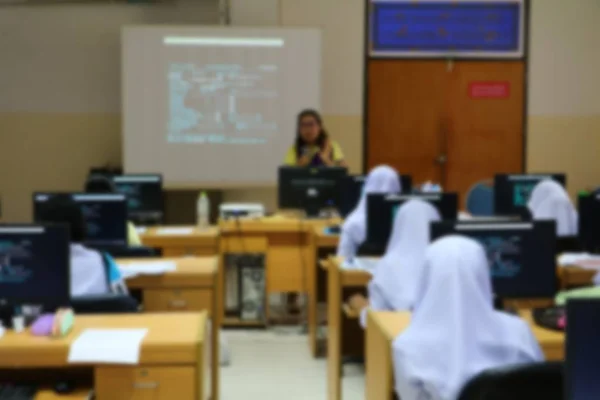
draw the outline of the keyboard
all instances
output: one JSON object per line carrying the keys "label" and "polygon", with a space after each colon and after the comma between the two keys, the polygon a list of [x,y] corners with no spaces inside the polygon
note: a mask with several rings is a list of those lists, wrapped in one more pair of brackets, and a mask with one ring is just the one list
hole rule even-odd
{"label": "keyboard", "polygon": [[533,318],[536,324],[544,328],[556,331],[564,331],[566,327],[566,313],[564,307],[549,307],[547,308],[539,308],[533,310]]}
{"label": "keyboard", "polygon": [[34,400],[37,393],[37,387],[33,385],[15,384],[6,384],[0,383],[0,400]]}

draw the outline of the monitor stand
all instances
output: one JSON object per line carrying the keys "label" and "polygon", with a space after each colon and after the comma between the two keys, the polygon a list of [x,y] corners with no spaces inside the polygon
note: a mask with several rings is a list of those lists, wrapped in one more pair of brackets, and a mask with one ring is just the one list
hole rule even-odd
{"label": "monitor stand", "polygon": [[318,198],[309,198],[311,197],[307,198],[303,207],[306,215],[307,220],[308,219],[318,219],[321,217],[321,213],[322,205]]}

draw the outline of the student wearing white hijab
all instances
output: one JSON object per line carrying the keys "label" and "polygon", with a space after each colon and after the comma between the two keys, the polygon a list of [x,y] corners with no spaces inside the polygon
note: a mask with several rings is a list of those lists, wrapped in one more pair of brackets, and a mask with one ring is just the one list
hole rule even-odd
{"label": "student wearing white hijab", "polygon": [[537,342],[526,323],[517,317],[494,310],[489,266],[485,251],[480,244],[469,238],[458,236],[449,236],[436,241],[428,247],[425,257],[422,282],[418,291],[409,327],[393,341],[393,357],[396,391],[401,400],[456,400],[463,386],[473,377],[487,369],[514,364],[538,362],[543,360],[543,355]]}
{"label": "student wearing white hijab", "polygon": [[351,258],[355,256],[358,248],[364,241],[366,237],[366,206],[367,194],[379,193],[388,194],[395,194],[401,192],[401,183],[397,172],[392,168],[388,166],[378,166],[372,170],[367,176],[359,202],[355,209],[348,215],[342,227],[339,245],[338,246],[337,255],[347,258]]}
{"label": "student wearing white hijab", "polygon": [[552,180],[543,180],[534,187],[527,205],[531,213],[534,220],[556,220],[557,237],[577,236],[578,232],[578,214],[570,199],[568,194],[562,185]]}
{"label": "student wearing white hijab", "polygon": [[368,302],[360,295],[353,296],[350,301],[352,308],[361,310],[361,325],[366,328],[366,314],[368,309],[377,310],[399,311],[412,309],[421,278],[421,268],[425,255],[425,251],[430,241],[430,223],[442,220],[437,209],[427,202],[419,199],[415,199],[407,202],[400,207],[395,217],[391,235],[387,245],[386,253],[378,263],[372,279],[368,285],[369,298]]}

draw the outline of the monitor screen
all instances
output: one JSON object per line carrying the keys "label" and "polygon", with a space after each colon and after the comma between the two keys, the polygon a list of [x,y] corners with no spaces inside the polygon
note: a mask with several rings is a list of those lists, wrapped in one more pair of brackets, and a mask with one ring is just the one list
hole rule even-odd
{"label": "monitor screen", "polygon": [[61,225],[0,225],[0,299],[6,300],[10,304],[31,303],[54,307],[68,304],[70,296],[70,252],[69,247],[70,237],[68,227]]}
{"label": "monitor screen", "polygon": [[133,174],[127,175],[114,176],[112,179],[118,192],[127,196],[127,203],[130,216],[138,214],[155,214],[162,215],[163,211],[163,197],[162,176],[157,174]]}
{"label": "monitor screen", "polygon": [[554,221],[516,222],[497,222],[493,223],[477,222],[449,222],[445,221],[433,223],[431,229],[431,241],[447,235],[456,234],[473,238],[482,244],[486,251],[489,263],[494,292],[499,298],[543,298],[554,297],[557,287],[555,253],[556,240],[555,225]]}
{"label": "monitor screen", "polygon": [[595,253],[600,251],[600,194],[590,194],[588,195],[582,195],[578,197],[578,204],[579,216],[578,220],[579,228],[579,241],[584,251],[593,252]]}
{"label": "monitor screen", "polygon": [[494,206],[496,215],[522,215],[526,210],[527,203],[534,187],[541,181],[547,179],[552,179],[560,183],[564,186],[566,185],[566,178],[565,174],[530,174],[522,175],[499,174],[495,176],[494,195]]}
{"label": "monitor screen", "polygon": [[[83,211],[86,222],[87,234],[86,244],[92,246],[127,246],[127,219],[128,217],[126,196],[122,194],[100,194],[72,193],[71,195],[74,201],[81,206]],[[34,212],[35,220],[39,222],[39,213],[44,204],[53,196],[59,193],[36,193],[34,196]]]}
{"label": "monitor screen", "polygon": [[280,209],[303,209],[310,215],[318,214],[319,210],[332,207],[337,207],[340,202],[340,187],[343,179],[347,174],[346,168],[338,167],[280,167],[278,173],[278,197]]}
{"label": "monitor screen", "polygon": [[368,195],[367,200],[367,235],[366,242],[371,245],[385,247],[391,234],[394,218],[397,211],[404,203],[412,199],[419,199],[430,202],[437,209],[444,220],[456,220],[457,216],[458,200],[458,195],[455,193],[432,193],[430,194],[394,195],[372,194]]}
{"label": "monitor screen", "polygon": [[[366,179],[366,175],[351,175],[342,180],[340,191],[341,189],[340,203],[338,209],[340,215],[344,218],[348,216],[354,209],[357,205],[360,199]],[[402,188],[402,193],[407,194],[412,193],[412,177],[409,175],[400,175],[401,186]]]}
{"label": "monitor screen", "polygon": [[568,301],[566,308],[567,310],[566,343],[565,384],[566,394],[565,399],[572,400],[597,400],[600,395],[600,348],[598,341],[600,334],[600,299],[573,299]]}

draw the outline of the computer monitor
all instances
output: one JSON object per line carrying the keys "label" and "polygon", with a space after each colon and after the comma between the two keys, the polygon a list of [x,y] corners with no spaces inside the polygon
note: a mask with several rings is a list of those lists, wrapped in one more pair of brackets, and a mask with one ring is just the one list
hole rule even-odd
{"label": "computer monitor", "polygon": [[41,305],[48,309],[68,305],[70,297],[70,251],[69,247],[70,239],[69,228],[65,225],[16,225],[0,224],[0,299],[12,305],[32,304]]}
{"label": "computer monitor", "polygon": [[[128,218],[127,207],[127,199],[125,195],[121,194],[107,194],[69,193],[75,202],[81,206],[85,217],[87,230],[87,237],[85,244],[91,246],[127,246],[127,222]],[[61,193],[34,193],[34,217],[35,221],[40,221],[40,213],[46,203],[54,196]]]}
{"label": "computer monitor", "polygon": [[490,266],[494,293],[497,298],[504,299],[539,298],[554,298],[557,288],[555,249],[556,243],[556,230],[554,221],[500,222],[492,223],[486,223],[466,221],[445,221],[431,223],[431,237],[432,241],[447,235],[460,235],[472,238],[481,243],[485,248]]}
{"label": "computer monitor", "polygon": [[127,174],[125,175],[112,176],[112,180],[118,192],[127,196],[127,201],[129,216],[130,219],[138,221],[154,221],[158,222],[162,221],[163,213],[163,183],[161,174]]}
{"label": "computer monitor", "polygon": [[458,201],[458,197],[457,193],[425,193],[423,194],[399,195],[369,194],[367,197],[367,229],[365,242],[372,247],[384,250],[390,237],[394,218],[398,208],[411,199],[420,199],[429,202],[437,209],[444,220],[456,220],[457,216]]}
{"label": "computer monitor", "polygon": [[318,217],[321,210],[328,208],[337,207],[340,201],[340,188],[342,179],[348,174],[346,168],[340,167],[289,167],[280,167],[278,173],[278,200],[280,209],[303,209],[309,217]]}
{"label": "computer monitor", "polygon": [[597,400],[600,395],[600,357],[600,347],[598,343],[600,336],[600,299],[572,299],[567,302],[566,309],[566,320],[565,367],[564,371],[565,383],[565,399],[572,400]]}
{"label": "computer monitor", "polygon": [[[343,218],[347,217],[354,209],[357,205],[362,193],[364,184],[366,180],[366,175],[349,175],[342,180],[341,187],[340,203],[338,207],[338,211]],[[408,194],[412,193],[412,177],[409,175],[399,175],[403,194]]]}
{"label": "computer monitor", "polygon": [[494,210],[496,215],[514,215],[527,216],[528,214],[526,206],[533,188],[542,180],[550,179],[554,180],[564,186],[566,186],[566,174],[498,174],[495,176],[494,193]]}
{"label": "computer monitor", "polygon": [[588,195],[580,195],[578,198],[578,205],[579,215],[578,224],[579,240],[582,250],[595,253],[600,252],[600,194],[590,194]]}

